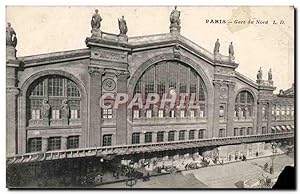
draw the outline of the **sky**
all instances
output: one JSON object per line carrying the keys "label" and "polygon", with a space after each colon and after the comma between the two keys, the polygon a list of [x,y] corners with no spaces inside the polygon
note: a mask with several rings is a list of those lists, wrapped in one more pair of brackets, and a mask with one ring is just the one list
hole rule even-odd
{"label": "sky", "polygon": [[[267,71],[272,68],[274,84],[277,87],[276,92],[280,89],[289,89],[294,81],[294,19],[292,7],[196,7],[188,6],[190,7],[177,6],[181,13],[181,34],[202,47],[212,52],[216,39],[220,38],[220,53],[224,55],[228,55],[228,46],[231,41],[233,42],[236,61],[240,64],[236,70],[251,79],[256,81],[256,75],[259,67],[262,67],[263,73],[263,79],[267,79]],[[101,24],[101,31],[118,34],[119,32],[117,19],[124,15],[128,26],[128,37],[165,33],[169,33],[169,15],[173,8],[172,6],[157,7],[124,7],[105,7],[97,6],[81,7],[77,6],[73,7],[57,7],[53,6],[49,7],[13,7],[9,6],[6,10],[6,21],[11,23],[17,34],[18,39],[17,52],[17,56],[25,56],[60,51],[86,48],[85,42],[85,38],[91,35],[90,21],[95,9],[97,8],[103,20]],[[232,24],[225,24],[207,23],[206,20],[219,20],[232,21]],[[234,24],[234,20],[243,21],[254,20],[254,24]],[[256,24],[257,20],[264,21],[268,21],[268,24]],[[284,24],[279,24],[280,20],[284,21]],[[278,23],[273,25],[274,20]]]}

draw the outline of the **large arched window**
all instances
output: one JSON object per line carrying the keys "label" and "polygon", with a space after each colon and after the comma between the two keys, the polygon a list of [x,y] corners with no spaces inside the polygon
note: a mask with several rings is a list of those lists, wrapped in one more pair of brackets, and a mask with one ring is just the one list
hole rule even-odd
{"label": "large arched window", "polygon": [[[52,120],[59,120],[64,119],[71,120],[75,120],[80,118],[80,108],[81,96],[78,88],[75,83],[71,80],[62,76],[53,75],[51,76],[45,76],[38,79],[30,86],[27,95],[27,114],[29,123],[35,124],[39,124],[38,120],[39,121],[47,119]],[[45,111],[44,106],[48,106],[49,111]]]}
{"label": "large arched window", "polygon": [[[159,95],[161,100],[165,93],[172,91],[176,91],[178,97],[181,94],[186,93],[185,104],[186,105],[190,102],[192,98],[195,100],[193,104],[195,105],[199,105],[200,108],[194,110],[186,108],[179,109],[173,108],[168,109],[160,110],[160,108],[153,108],[156,106],[151,106],[149,110],[137,110],[137,107],[133,107],[133,118],[144,117],[164,117],[206,117],[206,93],[205,86],[203,81],[196,71],[188,66],[182,63],[174,61],[163,61],[149,67],[139,79],[135,87],[134,94],[141,94],[143,97],[143,103],[146,104],[146,98],[149,93],[154,93]],[[180,97],[176,102],[180,101]]]}
{"label": "large arched window", "polygon": [[253,115],[254,99],[251,93],[247,91],[241,91],[237,96],[235,102],[235,118],[236,116],[239,120],[246,119],[251,119]]}

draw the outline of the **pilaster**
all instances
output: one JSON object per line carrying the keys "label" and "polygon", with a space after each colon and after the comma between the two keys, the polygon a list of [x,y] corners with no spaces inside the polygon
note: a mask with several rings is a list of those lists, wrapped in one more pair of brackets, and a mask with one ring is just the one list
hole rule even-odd
{"label": "pilaster", "polygon": [[[123,145],[129,143],[128,141],[127,143],[127,134],[128,136],[127,129],[127,103],[119,104],[116,115],[116,135],[117,145]],[[127,94],[127,80],[130,74],[128,71],[118,71],[116,72],[117,78],[117,93],[122,93]]]}
{"label": "pilaster", "polygon": [[101,144],[102,139],[101,134],[101,125],[102,121],[101,114],[100,100],[102,93],[102,77],[105,72],[106,71],[102,68],[96,67],[88,67],[88,71],[90,75],[90,79],[89,104],[89,125],[86,136],[87,136],[87,140],[86,145],[88,147],[100,146]]}
{"label": "pilaster", "polygon": [[229,82],[228,87],[228,95],[227,116],[227,136],[233,136],[234,134],[234,118],[235,100],[235,95],[234,91],[235,83],[233,82]]}
{"label": "pilaster", "polygon": [[213,124],[212,137],[218,137],[219,124],[219,120],[220,98],[220,94],[221,80],[215,80],[213,81],[214,87],[214,113]]}

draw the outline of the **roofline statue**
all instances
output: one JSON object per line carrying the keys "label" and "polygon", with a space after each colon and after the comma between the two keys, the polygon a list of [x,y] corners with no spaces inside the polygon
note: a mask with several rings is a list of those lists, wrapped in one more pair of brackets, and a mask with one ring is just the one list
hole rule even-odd
{"label": "roofline statue", "polygon": [[180,22],[181,24],[180,16],[181,12],[177,10],[177,6],[175,6],[170,15],[170,31],[171,33],[174,32],[180,33],[180,27],[181,29]]}
{"label": "roofline statue", "polygon": [[98,9],[95,9],[95,13],[93,15],[91,20],[91,24],[92,30],[91,29],[92,37],[99,36],[101,37],[101,30],[100,30],[102,18],[98,12]]}
{"label": "roofline statue", "polygon": [[9,22],[7,23],[6,32],[6,44],[7,46],[11,46],[16,47],[17,43],[17,38],[16,33],[12,27],[11,28],[11,23]]}

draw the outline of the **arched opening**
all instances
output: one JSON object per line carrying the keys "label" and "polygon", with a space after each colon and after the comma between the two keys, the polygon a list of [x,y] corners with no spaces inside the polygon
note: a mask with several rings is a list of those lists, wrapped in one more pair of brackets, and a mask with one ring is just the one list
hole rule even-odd
{"label": "arched opening", "polygon": [[235,100],[235,118],[239,120],[246,120],[244,119],[251,120],[253,117],[254,103],[254,99],[252,94],[248,91],[242,91],[240,92],[239,92]]}
{"label": "arched opening", "polygon": [[[26,94],[26,105],[27,125],[32,126],[38,126],[49,125],[53,124],[60,125],[70,124],[74,123],[79,124],[81,116],[80,112],[81,108],[81,95],[79,90],[75,82],[70,79],[63,76],[57,75],[50,75],[41,77],[34,81],[29,87]],[[58,122],[62,120],[66,120],[67,123]]]}
{"label": "arched opening", "polygon": [[[138,107],[133,106],[133,117],[134,119],[142,117],[146,118],[157,117],[161,118],[166,117],[188,117],[192,118],[197,117],[202,118],[206,118],[207,114],[207,92],[203,80],[194,69],[181,62],[169,60],[170,61],[162,61],[148,67],[139,78],[135,86],[133,95],[141,95],[142,97],[144,107],[145,107],[147,98],[151,93],[157,94],[160,99],[158,103],[153,105],[148,108],[141,109]],[[168,99],[170,99],[175,92],[176,94],[176,99],[175,106],[172,106],[171,103],[165,103],[165,106],[162,108],[161,104],[163,97],[169,95]],[[184,106],[177,108],[181,100]],[[197,105],[198,108],[191,108],[190,104]]]}

